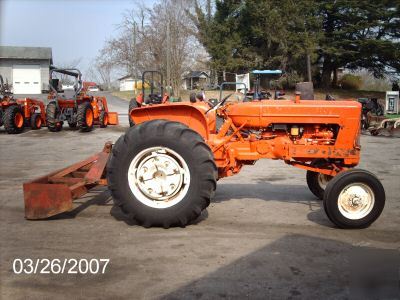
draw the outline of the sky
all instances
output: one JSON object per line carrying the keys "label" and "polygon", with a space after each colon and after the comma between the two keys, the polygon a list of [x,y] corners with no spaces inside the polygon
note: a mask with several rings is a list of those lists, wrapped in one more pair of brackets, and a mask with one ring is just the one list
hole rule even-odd
{"label": "sky", "polygon": [[[135,8],[135,0],[8,0],[0,0],[0,45],[7,46],[19,46],[52,47],[54,65],[65,65],[77,59],[82,59],[78,66],[84,74],[106,40],[118,34],[117,26],[122,20],[124,11]],[[151,6],[156,0],[145,0],[146,6]]]}

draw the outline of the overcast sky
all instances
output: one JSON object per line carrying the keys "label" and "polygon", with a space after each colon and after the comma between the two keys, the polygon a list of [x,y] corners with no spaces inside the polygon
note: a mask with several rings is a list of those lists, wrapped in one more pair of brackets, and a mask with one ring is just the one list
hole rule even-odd
{"label": "overcast sky", "polygon": [[[24,46],[51,47],[53,52],[53,61],[55,65],[68,63],[82,57],[79,67],[84,73],[106,40],[118,33],[117,24],[121,22],[124,10],[135,8],[134,0],[32,0],[0,0],[0,45],[9,46]],[[146,5],[151,6],[154,0],[145,0]]]}

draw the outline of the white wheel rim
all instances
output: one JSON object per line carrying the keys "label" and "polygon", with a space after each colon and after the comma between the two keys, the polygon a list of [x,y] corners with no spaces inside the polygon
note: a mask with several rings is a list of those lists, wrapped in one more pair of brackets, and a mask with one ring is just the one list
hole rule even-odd
{"label": "white wheel rim", "polygon": [[318,183],[321,188],[325,190],[328,183],[332,178],[333,177],[325,174],[319,173],[317,177]]}
{"label": "white wheel rim", "polygon": [[176,152],[166,147],[159,146],[146,149],[137,154],[131,162],[128,171],[128,183],[131,190],[135,197],[141,202],[149,207],[158,208],[167,208],[177,204],[184,198],[188,191],[190,183],[190,171],[184,159]]}
{"label": "white wheel rim", "polygon": [[345,217],[349,219],[356,220],[361,219],[368,215],[372,210],[374,206],[375,201],[375,197],[373,192],[371,188],[365,184],[361,183],[353,183],[348,185],[343,189],[339,195],[338,200],[338,208],[341,214]]}

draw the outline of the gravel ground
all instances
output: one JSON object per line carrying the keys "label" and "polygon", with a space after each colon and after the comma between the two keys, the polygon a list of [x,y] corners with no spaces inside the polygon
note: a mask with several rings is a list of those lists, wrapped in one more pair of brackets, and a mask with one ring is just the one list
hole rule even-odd
{"label": "gravel ground", "polygon": [[[352,296],[353,276],[360,267],[355,262],[354,256],[372,255],[372,259],[362,260],[364,269],[376,262],[398,282],[400,231],[400,179],[400,138],[362,136],[362,159],[360,167],[372,171],[381,179],[387,193],[387,203],[382,215],[370,228],[362,230],[341,230],[334,228],[325,215],[323,208],[307,188],[304,171],[286,165],[279,161],[263,160],[250,167],[245,167],[239,175],[219,181],[216,194],[209,207],[195,224],[184,228],[161,229],[157,228],[146,229],[133,224],[113,205],[108,190],[101,188],[79,200],[74,211],[62,217],[44,221],[28,221],[24,219],[22,183],[82,159],[102,149],[104,142],[116,140],[128,127],[126,112],[127,102],[107,94],[111,109],[125,114],[121,118],[121,125],[82,133],[65,128],[61,133],[51,133],[45,128],[38,131],[26,131],[19,135],[8,135],[0,128],[1,167],[0,173],[0,299],[7,299],[87,299],[116,298],[144,299],[163,298],[168,299],[189,298],[204,299],[227,298],[297,299],[348,298]],[[111,259],[104,274],[13,274],[13,261],[19,258],[24,259],[107,258]],[[374,273],[385,274],[374,268]]]}

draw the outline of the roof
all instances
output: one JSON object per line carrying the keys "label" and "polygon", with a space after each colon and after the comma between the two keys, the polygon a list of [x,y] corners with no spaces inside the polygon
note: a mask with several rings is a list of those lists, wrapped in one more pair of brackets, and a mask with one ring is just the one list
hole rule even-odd
{"label": "roof", "polygon": [[50,60],[50,63],[52,63],[52,48],[48,47],[30,47],[10,46],[0,46],[0,58],[11,59],[35,59]]}
{"label": "roof", "polygon": [[119,81],[129,78],[136,79],[133,75],[127,74],[129,75],[126,75],[120,78],[118,78]]}
{"label": "roof", "polygon": [[254,70],[250,73],[255,74],[282,74],[282,71],[280,70]]}
{"label": "roof", "polygon": [[206,77],[210,77],[209,76],[206,72],[202,71],[192,71],[190,72],[183,77],[186,78],[197,78],[201,76],[201,75],[205,75]]}

